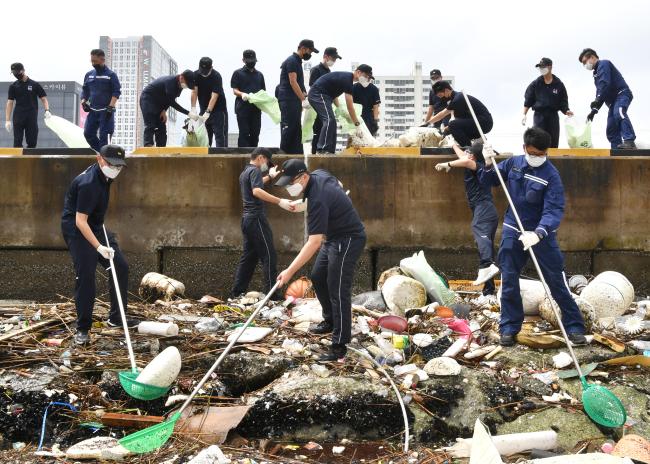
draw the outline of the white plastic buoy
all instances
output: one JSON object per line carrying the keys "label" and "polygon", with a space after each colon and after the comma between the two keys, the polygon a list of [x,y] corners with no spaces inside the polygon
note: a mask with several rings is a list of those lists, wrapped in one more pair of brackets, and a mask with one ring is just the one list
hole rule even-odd
{"label": "white plastic buoy", "polygon": [[597,276],[582,290],[581,297],[592,305],[597,319],[605,317],[614,317],[623,315],[630,306],[634,300],[634,287],[625,276],[617,272],[611,271],[605,271]]}
{"label": "white plastic buoy", "polygon": [[148,364],[142,371],[136,379],[137,382],[163,388],[169,387],[176,379],[181,369],[181,355],[177,348],[172,346],[165,349]]}
{"label": "white plastic buoy", "polygon": [[177,336],[179,332],[179,328],[177,324],[171,322],[167,323],[148,321],[144,321],[139,323],[138,328],[138,333],[143,334],[155,335],[164,336]]}

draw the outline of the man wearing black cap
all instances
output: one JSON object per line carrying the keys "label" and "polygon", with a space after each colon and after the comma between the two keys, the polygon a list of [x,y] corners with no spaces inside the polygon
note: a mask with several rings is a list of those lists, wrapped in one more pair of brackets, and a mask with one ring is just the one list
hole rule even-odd
{"label": "man wearing black cap", "polygon": [[561,80],[552,73],[552,60],[548,58],[544,57],[534,66],[539,68],[540,76],[533,81],[527,88],[525,92],[525,99],[523,112],[522,125],[526,126],[527,120],[527,113],[531,107],[534,111],[533,127],[539,127],[551,135],[551,148],[557,148],[559,144],[560,123],[557,112],[559,111],[568,116],[573,116],[573,113],[569,110],[567,90]]}
{"label": "man wearing black cap", "polygon": [[[110,269],[110,259],[113,258],[123,301],[123,308],[127,309],[128,281],[128,265],[115,239],[114,234],[109,233],[109,243],[106,243],[103,231],[104,217],[109,203],[110,185],[126,165],[124,149],[116,145],[104,145],[97,155],[97,162],[76,177],[66,193],[61,223],[63,236],[73,260],[76,278],[75,287],[75,302],[77,314],[77,331],[74,339],[75,343],[81,345],[89,343],[90,339],[88,334],[92,324],[92,317],[96,291],[95,282],[96,267],[98,263],[105,269]],[[109,279],[111,307],[107,324],[111,327],[122,327],[121,318],[113,280]],[[127,320],[129,326],[135,326],[133,321]]]}
{"label": "man wearing black cap", "polygon": [[241,224],[243,239],[243,251],[238,264],[234,283],[231,293],[231,297],[236,297],[246,292],[258,261],[261,261],[264,278],[263,292],[267,293],[274,285],[277,275],[277,258],[274,246],[272,230],[266,216],[264,202],[275,204],[289,211],[295,210],[289,201],[275,196],[265,191],[264,187],[276,174],[276,169],[270,172],[272,155],[268,148],[258,147],[252,152],[249,163],[244,169],[239,178],[240,187],[243,201],[243,214]]}
{"label": "man wearing black cap", "polygon": [[338,104],[337,97],[344,92],[347,109],[354,124],[358,128],[361,123],[354,108],[353,95],[353,84],[358,81],[362,86],[368,86],[372,78],[372,68],[365,64],[360,64],[354,72],[346,72],[340,71],[328,73],[319,78],[309,91],[308,97],[310,105],[314,108],[322,124],[317,147],[317,153],[335,153],[336,145],[337,122],[332,107],[333,102]]}
{"label": "man wearing black cap", "polygon": [[[454,119],[450,121],[443,133],[444,135],[451,134],[458,144],[462,146],[467,146],[471,145],[473,139],[478,139],[480,135],[464,97],[463,93],[454,91],[450,83],[446,81],[439,81],[434,84],[433,89],[434,93],[446,103],[446,108],[425,122],[434,124],[453,114]],[[484,134],[489,133],[493,126],[493,120],[491,115],[483,103],[475,97],[468,95],[468,98],[473,108],[482,130]]]}
{"label": "man wearing black cap", "polygon": [[319,53],[314,44],[313,40],[305,39],[300,42],[297,50],[281,64],[280,82],[276,90],[276,96],[278,100],[281,113],[281,138],[280,147],[285,153],[296,154],[303,154],[301,126],[301,116],[302,108],[308,107],[307,94],[305,88],[302,61],[308,61],[314,53]]}
{"label": "man wearing black cap", "polygon": [[[328,47],[324,50],[322,63],[311,69],[309,77],[309,86],[312,87],[319,78],[325,74],[329,73],[331,71],[331,67],[335,64],[336,60],[341,58],[338,54],[336,47]],[[321,127],[322,129],[322,123],[319,117],[314,122],[313,128],[312,149],[311,153],[314,154],[317,152],[317,146]]]}
{"label": "man wearing black cap", "polygon": [[[429,93],[429,104],[427,114],[425,118],[425,122],[430,120],[432,116],[442,111],[446,108],[446,103],[442,99],[437,96],[433,90],[433,86],[437,82],[442,81],[442,75],[440,69],[434,69],[430,71],[430,77],[432,84],[432,88]],[[440,129],[441,125],[447,126],[451,118],[450,115],[445,118],[434,123],[434,128]],[[427,126],[428,122],[426,122],[421,126]]]}
{"label": "man wearing black cap", "polygon": [[376,136],[379,128],[379,106],[381,102],[380,93],[378,88],[372,81],[367,85],[363,85],[359,82],[356,82],[353,87],[353,102],[362,105],[362,112],[361,116],[372,136]]}
{"label": "man wearing black cap", "polygon": [[244,67],[234,71],[231,80],[231,87],[234,93],[237,97],[235,103],[235,109],[239,130],[238,147],[257,147],[261,128],[261,110],[248,101],[249,94],[253,94],[261,90],[266,90],[264,77],[262,73],[256,69],[257,58],[254,50],[244,50],[243,57]]}
{"label": "man wearing black cap", "polygon": [[156,146],[165,148],[167,141],[167,109],[171,107],[183,114],[188,115],[194,120],[198,120],[199,116],[195,113],[190,115],[190,112],[178,104],[176,100],[180,95],[183,89],[193,89],[195,85],[195,73],[187,68],[182,74],[159,77],[145,87],[140,97],[140,106],[144,123],[144,129],[143,140],[144,146],[154,146],[154,138]]}
{"label": "man wearing black cap", "polygon": [[190,113],[191,117],[197,115],[196,108],[196,103],[198,98],[201,118],[205,125],[209,141],[208,146],[212,146],[213,135],[216,147],[228,147],[228,116],[225,96],[223,90],[222,78],[219,72],[214,69],[212,59],[208,57],[202,57],[199,63],[199,69],[195,71],[195,84],[192,90],[191,101],[192,109]]}
{"label": "man wearing black cap", "polygon": [[344,357],[347,351],[346,345],[351,341],[351,298],[353,274],[358,260],[363,252],[366,240],[365,229],[357,212],[341,184],[335,177],[325,170],[319,170],[308,172],[303,161],[298,159],[292,159],[284,162],[280,176],[275,185],[284,186],[289,194],[294,197],[302,195],[307,200],[307,225],[309,238],[297,256],[287,269],[280,273],[277,280],[283,285],[288,283],[294,274],[298,271],[318,252],[311,275],[312,282],[318,299],[322,307],[324,321],[309,331],[316,334],[332,333],[332,344],[329,352],[321,357],[321,361],[334,361]]}
{"label": "man wearing black cap", "polygon": [[[38,98],[42,101],[45,110],[44,117],[47,120],[51,115],[46,94],[41,85],[27,76],[23,64],[14,62],[11,66],[11,72],[17,80],[9,86],[8,93],[8,98],[6,106],[6,117],[5,128],[10,134],[13,126],[14,143],[13,146],[23,148],[23,137],[27,144],[27,148],[35,148],[37,143],[38,133],[38,124],[37,120],[38,110]],[[12,109],[13,111],[13,125],[12,122]]]}

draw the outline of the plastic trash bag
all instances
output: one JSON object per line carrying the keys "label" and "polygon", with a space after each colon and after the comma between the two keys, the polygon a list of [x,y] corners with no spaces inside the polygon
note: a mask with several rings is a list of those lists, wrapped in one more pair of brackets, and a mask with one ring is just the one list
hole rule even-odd
{"label": "plastic trash bag", "polygon": [[399,145],[402,147],[409,147],[413,146],[420,147],[439,147],[444,138],[436,128],[422,127],[411,127],[403,134],[399,136]]}
{"label": "plastic trash bag", "polygon": [[84,136],[82,128],[65,119],[58,116],[52,115],[49,119],[44,119],[45,125],[57,135],[65,144],[69,148],[90,148],[90,147]]}
{"label": "plastic trash bag", "polygon": [[311,141],[313,137],[313,126],[317,117],[317,113],[312,107],[308,107],[303,113],[302,126],[302,143],[305,143]]}
{"label": "plastic trash bag", "polygon": [[592,122],[587,122],[584,124],[580,123],[575,117],[568,117],[565,121],[565,127],[567,135],[567,141],[570,148],[593,148],[591,133]]}
{"label": "plastic trash bag", "polygon": [[422,250],[411,257],[400,260],[400,268],[406,274],[417,280],[423,284],[430,298],[440,304],[447,306],[457,302],[458,298],[457,294],[446,286],[442,278],[434,271],[425,258]]}
{"label": "plastic trash bag", "polygon": [[[356,126],[355,126],[347,109],[347,106],[343,100],[335,110],[335,114],[337,121],[341,126],[342,131],[349,134],[356,132]],[[361,119],[362,105],[354,103],[354,107],[355,111],[358,118]]]}
{"label": "plastic trash bag", "polygon": [[270,95],[264,90],[259,90],[258,92],[250,94],[248,101],[258,107],[263,112],[267,114],[275,124],[279,124],[281,117],[280,110],[277,98]]}
{"label": "plastic trash bag", "polygon": [[183,127],[185,131],[181,141],[181,146],[188,147],[209,147],[209,140],[205,124],[200,121],[195,121],[188,119],[185,126]]}

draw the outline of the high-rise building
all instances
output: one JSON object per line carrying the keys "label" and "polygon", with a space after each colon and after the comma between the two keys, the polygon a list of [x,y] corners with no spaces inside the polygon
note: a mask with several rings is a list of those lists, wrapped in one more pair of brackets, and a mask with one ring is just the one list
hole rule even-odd
{"label": "high-rise building", "polygon": [[[379,88],[381,101],[378,138],[385,139],[399,136],[411,127],[420,125],[423,121],[429,106],[428,99],[432,84],[428,72],[423,75],[421,62],[416,62],[411,75],[375,75],[374,84]],[[442,79],[454,84],[454,77],[444,75]],[[357,69],[354,63],[352,69]]]}
{"label": "high-rise building", "polygon": [[[50,108],[52,114],[63,118],[83,128],[86,113],[82,111],[80,103],[81,84],[73,81],[38,81],[46,92]],[[66,146],[57,135],[45,126],[43,118],[44,109],[41,102],[39,100],[39,107],[38,122],[39,132],[37,144],[37,148],[65,148]],[[10,134],[1,129],[0,134],[0,146],[5,147],[13,147],[13,130]],[[9,86],[14,82],[0,82],[0,95],[7,96]]]}
{"label": "high-rise building", "polygon": [[[100,36],[99,47],[105,51],[107,65],[117,74],[121,84],[122,92],[117,108],[116,117],[116,125],[113,142],[124,147],[127,152],[133,151],[135,147],[142,146],[144,127],[139,105],[139,97],[142,91],[150,82],[159,77],[178,73],[177,63],[171,57],[152,36],[132,36],[124,38],[113,38],[106,36]],[[176,111],[170,107],[168,111],[168,120],[167,124],[168,138],[171,144],[178,140],[180,134],[176,124],[177,116]]]}

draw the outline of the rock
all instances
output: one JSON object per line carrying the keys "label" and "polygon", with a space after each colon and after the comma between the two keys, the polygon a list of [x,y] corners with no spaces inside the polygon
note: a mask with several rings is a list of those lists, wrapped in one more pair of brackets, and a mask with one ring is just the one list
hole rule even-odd
{"label": "rock", "polygon": [[69,459],[93,459],[98,460],[102,458],[102,452],[115,447],[119,445],[118,440],[112,437],[94,437],[78,443],[70,447],[66,452],[66,457]]}
{"label": "rock", "polygon": [[[650,406],[650,396],[646,394],[642,393],[631,387],[625,386],[614,386],[609,388],[611,392],[619,398],[624,406],[628,417],[635,422],[632,427],[625,431],[626,434],[633,433],[647,437],[650,437],[650,416],[648,409]],[[615,433],[620,439],[621,435],[621,430],[616,428]]]}
{"label": "rock", "polygon": [[[597,317],[593,306],[583,297],[575,295],[572,295],[584,319],[587,332],[593,331],[594,325],[597,321]],[[554,327],[559,329],[559,325],[552,309],[550,301],[548,298],[544,298],[543,302],[539,306],[539,312],[540,316]]]}
{"label": "rock", "polygon": [[367,309],[374,311],[382,312],[386,312],[388,309],[385,302],[381,291],[372,291],[368,292],[365,292],[355,296],[352,299],[352,304],[355,305],[363,306]]}
{"label": "rock", "polygon": [[402,275],[397,275],[389,278],[385,282],[381,292],[390,311],[394,314],[404,316],[406,310],[412,308],[418,308],[424,306],[427,301],[427,295],[424,285],[416,280]]}
{"label": "rock", "polygon": [[552,429],[558,433],[558,445],[566,451],[571,451],[578,442],[589,439],[605,438],[602,433],[594,423],[583,413],[579,411],[573,412],[568,411],[561,408],[550,408],[542,411],[530,413],[519,417],[513,421],[497,426],[497,430],[498,434],[503,434],[533,432],[542,431]]}
{"label": "rock", "polygon": [[615,456],[632,458],[640,462],[650,464],[650,442],[646,439],[638,435],[627,435],[620,440],[616,445],[612,453]]}
{"label": "rock", "polygon": [[400,268],[401,267],[392,267],[382,272],[379,278],[377,285],[377,291],[381,291],[383,286],[387,279],[393,276],[398,275],[404,275],[404,274]]}
{"label": "rock", "polygon": [[211,445],[200,452],[193,458],[189,460],[187,464],[230,464],[231,460],[224,455],[220,448],[216,445]]}
{"label": "rock", "polygon": [[[325,378],[294,371],[266,388],[257,396],[248,401],[253,405],[238,428],[238,434],[249,437],[271,437],[295,441],[337,441],[341,437],[352,439],[372,439],[389,437],[403,432],[403,421],[401,409],[392,389],[379,382],[369,382],[365,377],[347,377],[338,375]],[[409,423],[414,419],[409,412]]]}
{"label": "rock", "polygon": [[426,373],[430,375],[441,376],[455,376],[461,373],[461,367],[455,359],[447,357],[440,357],[429,360],[423,369]]}
{"label": "rock", "polygon": [[[242,351],[236,353],[230,354],[225,358],[217,371],[218,376],[232,396],[236,397],[248,392],[255,391],[266,386],[282,375],[292,365],[292,358],[280,355],[268,355],[247,351]],[[211,365],[215,361],[211,358],[205,360],[206,367]]]}

